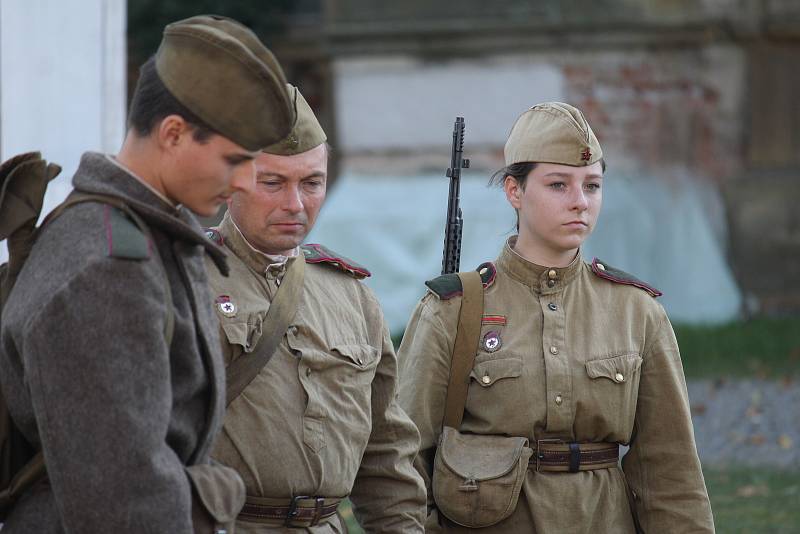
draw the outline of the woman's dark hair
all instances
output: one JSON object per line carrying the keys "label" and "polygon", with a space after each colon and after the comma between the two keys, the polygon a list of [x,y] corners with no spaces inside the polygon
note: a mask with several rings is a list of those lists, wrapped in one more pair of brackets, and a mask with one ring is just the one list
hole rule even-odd
{"label": "woman's dark hair", "polygon": [[171,94],[157,74],[154,55],[140,67],[140,73],[132,99],[128,119],[128,127],[133,130],[139,137],[145,137],[149,135],[160,121],[171,114],[180,115],[193,129],[193,139],[201,144],[218,133],[190,111]]}
{"label": "woman's dark hair", "polygon": [[488,186],[494,186],[503,187],[506,176],[512,176],[517,182],[524,189],[527,178],[530,172],[535,169],[538,163],[532,162],[523,162],[519,163],[515,163],[502,168],[491,175]]}

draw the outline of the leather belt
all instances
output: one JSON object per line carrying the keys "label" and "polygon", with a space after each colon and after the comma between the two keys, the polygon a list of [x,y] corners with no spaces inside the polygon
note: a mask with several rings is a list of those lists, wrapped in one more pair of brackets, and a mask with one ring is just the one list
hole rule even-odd
{"label": "leather belt", "polygon": [[618,466],[619,444],[602,442],[598,443],[588,443],[566,442],[555,440],[542,439],[537,440],[535,454],[529,462],[529,466],[537,471],[556,472],[575,472],[609,468]]}
{"label": "leather belt", "polygon": [[315,526],[322,520],[335,515],[342,498],[329,498],[313,496],[297,496],[291,499],[281,499],[251,496],[247,495],[244,506],[238,516],[239,520],[265,524],[278,525],[295,528]]}

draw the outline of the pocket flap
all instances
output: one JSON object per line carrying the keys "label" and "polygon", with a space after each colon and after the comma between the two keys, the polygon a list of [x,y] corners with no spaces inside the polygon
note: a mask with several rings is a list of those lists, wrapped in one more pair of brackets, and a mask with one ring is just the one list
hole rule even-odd
{"label": "pocket flap", "polygon": [[222,324],[222,329],[230,345],[240,345],[244,352],[248,353],[252,352],[260,339],[262,331],[262,325],[260,320],[251,326],[248,322],[227,322]]}
{"label": "pocket flap", "polygon": [[199,464],[185,467],[189,478],[201,502],[210,515],[219,523],[228,523],[233,522],[244,505],[246,496],[244,484],[241,478],[235,470],[218,464]]}
{"label": "pocket flap", "polygon": [[445,427],[440,440],[439,452],[443,461],[452,471],[466,479],[472,479],[476,481],[488,480],[500,477],[510,472],[518,463],[524,447],[528,446],[528,439],[521,437],[511,437],[492,435],[462,434],[450,427]]}
{"label": "pocket flap", "polygon": [[368,366],[378,358],[378,348],[364,344],[336,344],[332,346],[332,350],[345,357],[360,367],[364,367]]}
{"label": "pocket flap", "polygon": [[506,378],[520,377],[522,371],[522,360],[518,358],[500,358],[476,363],[469,376],[475,379],[482,387],[487,387],[493,385],[496,381]]}
{"label": "pocket flap", "polygon": [[588,376],[591,378],[607,378],[615,382],[620,383],[627,382],[631,375],[638,371],[643,361],[641,357],[637,354],[627,354],[616,357],[589,361],[585,364]]}

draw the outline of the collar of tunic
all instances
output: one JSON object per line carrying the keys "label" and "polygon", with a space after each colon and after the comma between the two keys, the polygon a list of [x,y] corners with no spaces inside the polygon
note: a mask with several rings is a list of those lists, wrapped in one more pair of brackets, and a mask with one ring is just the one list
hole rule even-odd
{"label": "collar of tunic", "polygon": [[565,267],[553,267],[541,266],[527,260],[515,251],[513,247],[516,243],[517,236],[512,236],[507,241],[497,261],[498,266],[506,272],[510,277],[531,288],[536,292],[542,294],[551,294],[562,290],[575,279],[583,262],[579,251],[569,265]]}
{"label": "collar of tunic", "polygon": [[218,229],[227,247],[252,270],[267,277],[280,280],[285,272],[289,260],[296,257],[299,252],[299,247],[294,248],[288,256],[267,254],[258,250],[249,243],[231,217],[227,211]]}
{"label": "collar of tunic", "polygon": [[210,255],[219,269],[224,273],[228,272],[223,250],[207,238],[195,216],[184,206],[173,207],[166,203],[139,179],[123,166],[118,164],[104,154],[93,152],[87,152],[82,155],[79,166],[72,180],[73,187],[78,191],[91,194],[95,193],[117,197],[123,200],[128,206],[139,214],[151,228],[157,228],[175,240],[202,246]]}
{"label": "collar of tunic", "polygon": [[157,197],[160,200],[172,209],[179,209],[178,205],[171,201],[163,194],[156,189],[142,178],[120,162],[116,157],[106,153],[106,158],[114,165],[138,181]]}

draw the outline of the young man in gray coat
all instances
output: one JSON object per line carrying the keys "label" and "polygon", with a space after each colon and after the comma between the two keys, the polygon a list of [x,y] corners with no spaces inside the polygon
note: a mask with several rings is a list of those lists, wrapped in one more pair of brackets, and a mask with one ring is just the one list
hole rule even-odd
{"label": "young man in gray coat", "polygon": [[168,25],[157,55],[143,66],[131,107],[128,133],[118,156],[86,152],[73,179],[75,194],[100,194],[116,198],[123,208],[104,202],[87,202],[71,206],[44,227],[4,307],[0,345],[0,379],[12,415],[28,441],[43,452],[48,476],[22,496],[5,522],[2,533],[219,533],[236,516],[244,498],[242,482],[233,470],[209,463],[209,451],[224,411],[224,372],[203,260],[208,253],[221,270],[225,270],[224,254],[204,236],[193,214],[210,215],[233,193],[254,187],[254,155],[289,132],[295,117],[279,65],[251,31],[229,19],[201,16]]}

